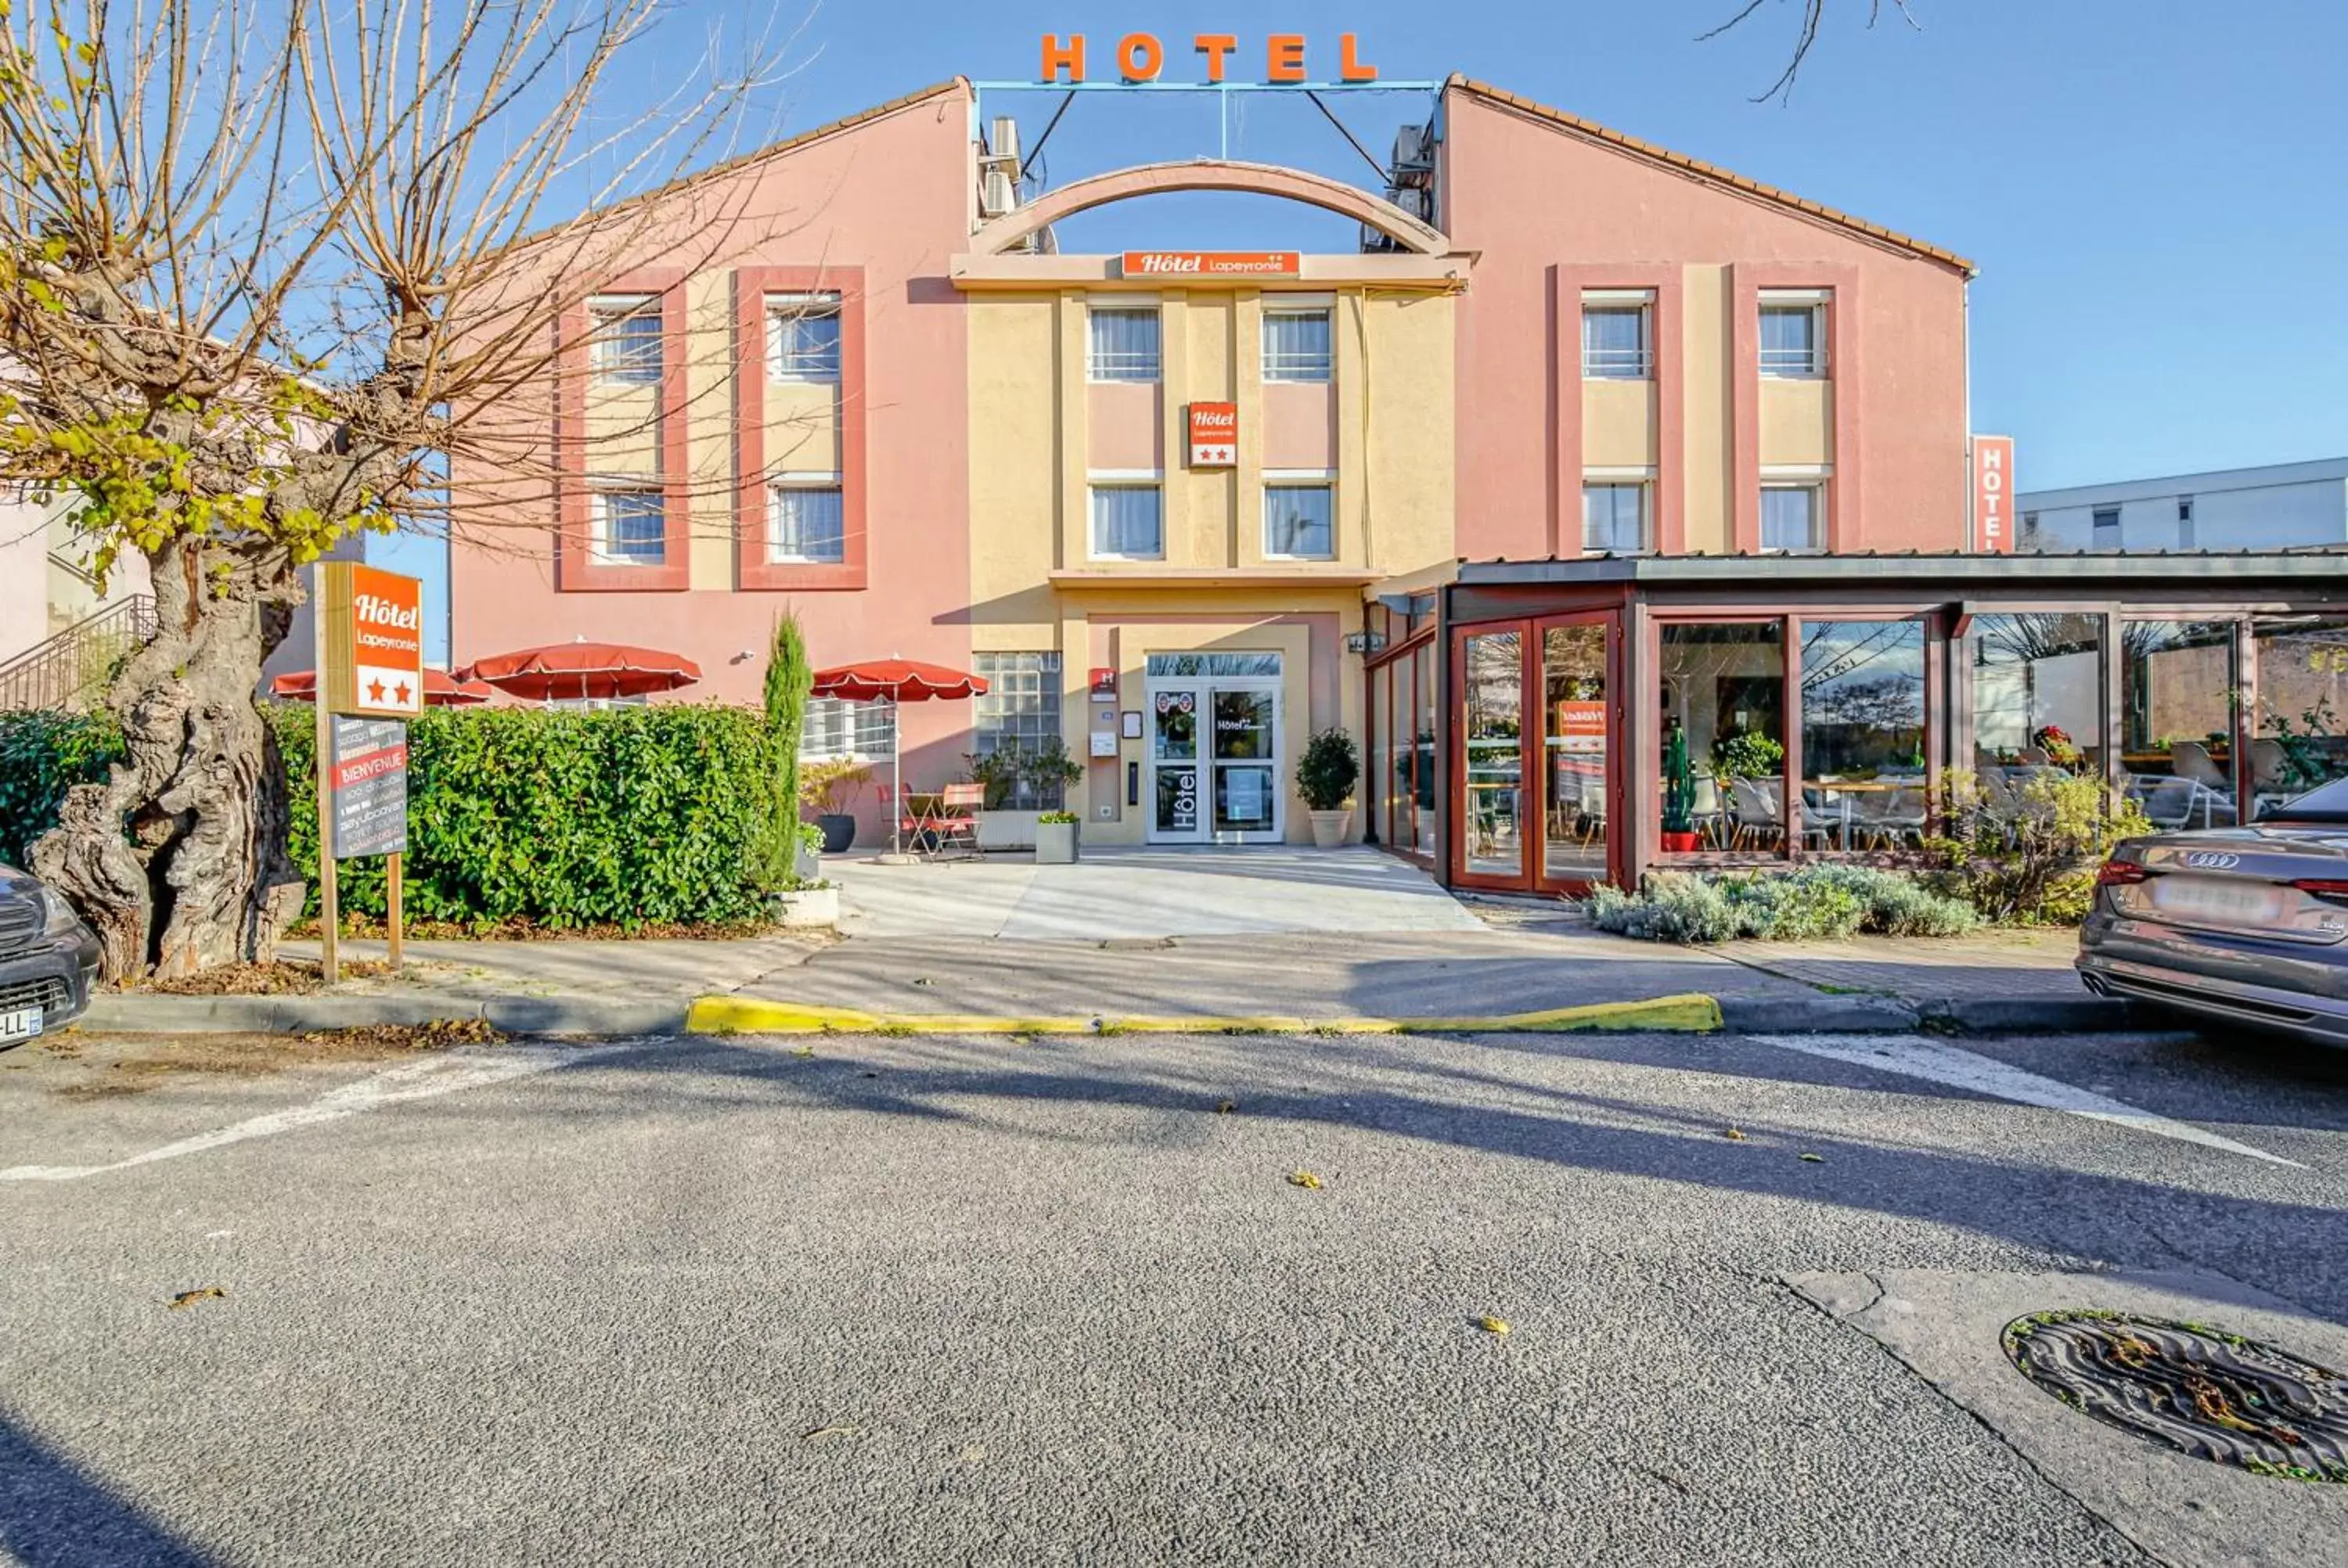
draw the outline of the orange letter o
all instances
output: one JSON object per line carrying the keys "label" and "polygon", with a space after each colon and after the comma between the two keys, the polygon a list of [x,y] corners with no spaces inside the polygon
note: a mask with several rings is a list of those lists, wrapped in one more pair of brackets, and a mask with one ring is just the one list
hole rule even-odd
{"label": "orange letter o", "polygon": [[1163,55],[1161,44],[1153,35],[1135,34],[1123,37],[1117,47],[1120,72],[1125,80],[1139,82],[1157,79],[1162,67]]}

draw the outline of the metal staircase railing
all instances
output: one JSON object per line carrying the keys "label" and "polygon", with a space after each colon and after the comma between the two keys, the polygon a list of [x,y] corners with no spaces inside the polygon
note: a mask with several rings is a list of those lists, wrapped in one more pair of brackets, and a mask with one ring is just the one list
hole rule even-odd
{"label": "metal staircase railing", "polygon": [[103,695],[108,679],[121,656],[153,638],[157,630],[154,598],[142,594],[123,599],[75,623],[0,666],[0,712],[25,710],[76,710],[94,706]]}

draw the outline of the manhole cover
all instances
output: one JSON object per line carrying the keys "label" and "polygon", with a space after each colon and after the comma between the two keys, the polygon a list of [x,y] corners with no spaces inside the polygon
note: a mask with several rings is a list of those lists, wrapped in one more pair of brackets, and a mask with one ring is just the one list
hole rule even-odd
{"label": "manhole cover", "polygon": [[2348,1378],[2269,1346],[2204,1326],[2085,1310],[2038,1313],[2009,1323],[2002,1337],[2006,1354],[2029,1379],[2081,1412],[2188,1454],[2266,1475],[2348,1484]]}

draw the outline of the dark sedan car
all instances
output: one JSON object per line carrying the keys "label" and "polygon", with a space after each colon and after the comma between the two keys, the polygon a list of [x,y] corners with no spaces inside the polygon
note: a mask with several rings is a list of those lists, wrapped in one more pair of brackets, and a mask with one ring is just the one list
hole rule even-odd
{"label": "dark sedan car", "polygon": [[67,1024],[86,1010],[97,979],[99,946],[63,897],[28,875],[0,863],[0,1050]]}
{"label": "dark sedan car", "polygon": [[2099,994],[2156,1003],[2199,1017],[2285,1032],[2308,1040],[2348,1047],[2348,781],[2343,779],[2272,810],[2253,825],[2163,834],[2123,844],[2099,872],[2097,897],[2084,927],[2077,967],[2086,985]]}

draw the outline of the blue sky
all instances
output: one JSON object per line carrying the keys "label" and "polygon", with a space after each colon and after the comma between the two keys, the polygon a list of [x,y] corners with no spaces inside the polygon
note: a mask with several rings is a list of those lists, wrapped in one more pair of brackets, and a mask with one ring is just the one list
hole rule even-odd
{"label": "blue sky", "polygon": [[[2168,0],[1912,0],[1921,32],[1891,16],[1866,30],[1866,0],[1830,0],[1827,30],[1787,104],[1749,102],[1781,68],[1800,0],[1775,0],[1725,38],[1694,41],[1742,0],[1457,0],[1406,6],[1384,0],[1258,6],[1004,0],[987,5],[836,0],[808,14],[774,112],[786,130],[802,129],[948,77],[1032,79],[1042,34],[1083,31],[1102,56],[1124,32],[1150,31],[1168,41],[1168,79],[1200,79],[1188,39],[1202,30],[1240,36],[1233,76],[1260,75],[1265,31],[1302,31],[1313,40],[1313,75],[1333,75],[1337,35],[1352,30],[1386,78],[1439,78],[1454,68],[1968,254],[1982,268],[1972,297],[1974,428],[2013,435],[2024,488],[2348,455],[2348,118],[2340,111],[2339,63],[2348,56],[2348,7],[2314,0],[2265,0],[2227,8]],[[1106,210],[1063,227],[1066,250],[1170,243],[1344,248],[1351,233],[1285,203],[1168,197]],[[1081,96],[1045,152],[1052,181],[1148,159],[1213,154],[1217,126],[1210,97]],[[1365,178],[1369,171],[1308,104],[1289,96],[1251,95],[1232,154]],[[1374,153],[1424,102],[1386,95],[1344,99],[1340,110]],[[740,12],[720,0],[680,0],[672,36],[689,56],[709,18]],[[986,104],[1018,115],[1031,145],[1057,97],[1027,94]]]}

